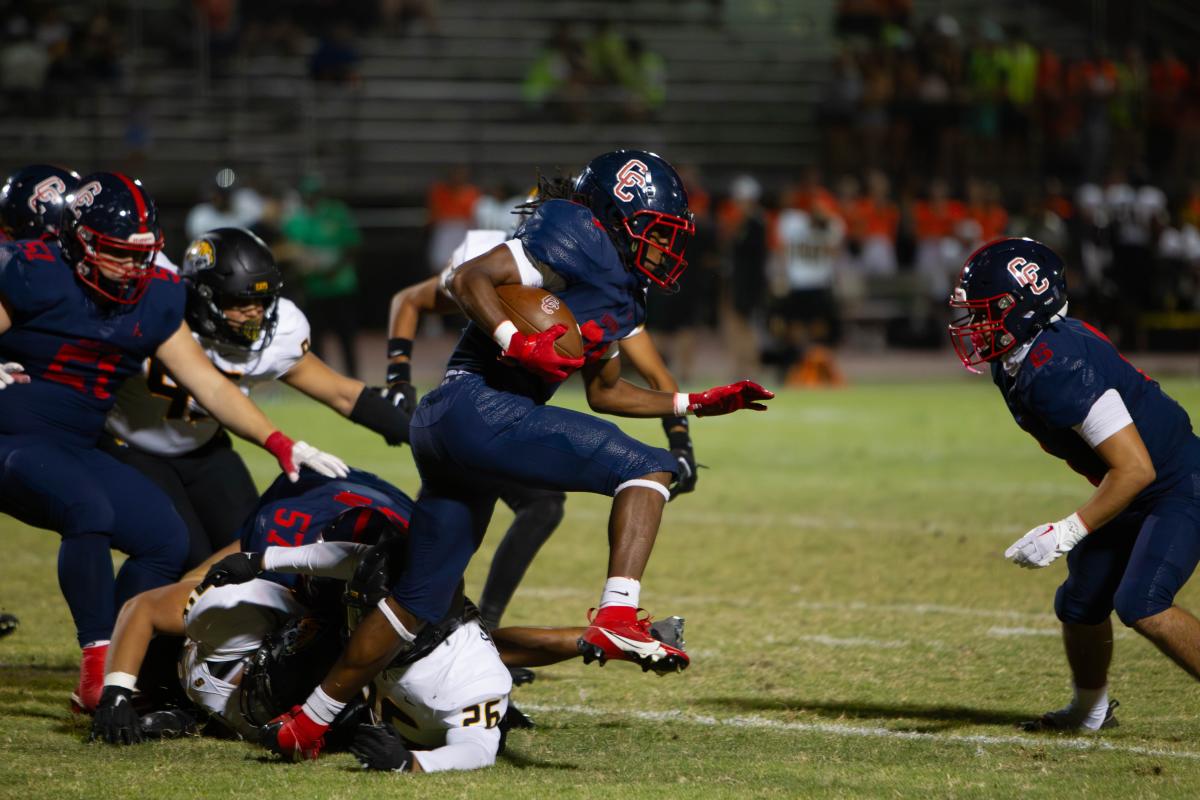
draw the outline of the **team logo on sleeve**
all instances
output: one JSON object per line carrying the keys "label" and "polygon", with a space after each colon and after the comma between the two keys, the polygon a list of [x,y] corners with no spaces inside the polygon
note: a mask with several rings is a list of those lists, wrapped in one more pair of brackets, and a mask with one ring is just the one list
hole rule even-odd
{"label": "team logo on sleeve", "polygon": [[67,187],[62,179],[56,176],[50,176],[35,185],[27,204],[30,210],[38,214],[40,210],[38,204],[50,204],[60,201]]}
{"label": "team logo on sleeve", "polygon": [[629,190],[634,187],[646,188],[648,184],[649,169],[643,161],[636,159],[631,159],[622,166],[617,172],[617,179],[613,189],[614,196],[625,202],[630,202],[635,198]]}
{"label": "team logo on sleeve", "polygon": [[80,209],[93,206],[96,196],[100,194],[102,190],[101,184],[97,181],[90,181],[90,182],[76,189],[70,197],[70,206],[72,211],[77,218],[80,216]]}
{"label": "team logo on sleeve", "polygon": [[1007,266],[1008,271],[1021,286],[1028,286],[1034,295],[1039,295],[1045,292],[1050,285],[1048,280],[1039,276],[1039,264],[1027,262],[1024,258],[1018,257],[1011,260]]}

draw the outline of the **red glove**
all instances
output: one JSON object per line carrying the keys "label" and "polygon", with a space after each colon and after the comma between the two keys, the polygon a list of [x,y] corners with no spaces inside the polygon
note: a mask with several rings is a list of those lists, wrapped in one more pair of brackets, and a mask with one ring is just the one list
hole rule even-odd
{"label": "red glove", "polygon": [[767,410],[767,406],[755,401],[773,399],[774,393],[747,379],[726,386],[716,387],[701,393],[691,393],[686,396],[686,412],[699,416],[713,416],[726,414],[742,409],[747,409],[759,411]]}
{"label": "red glove", "polygon": [[297,705],[291,711],[281,715],[260,729],[259,740],[263,746],[286,759],[292,761],[317,759],[324,744],[324,734],[330,727],[310,719],[304,712],[301,706]]}
{"label": "red glove", "polygon": [[542,332],[534,334],[513,333],[507,348],[502,352],[501,357],[511,359],[522,367],[549,382],[559,382],[565,380],[572,372],[584,365],[586,359],[564,357],[555,350],[555,341],[566,333],[567,329],[563,324],[557,324]]}

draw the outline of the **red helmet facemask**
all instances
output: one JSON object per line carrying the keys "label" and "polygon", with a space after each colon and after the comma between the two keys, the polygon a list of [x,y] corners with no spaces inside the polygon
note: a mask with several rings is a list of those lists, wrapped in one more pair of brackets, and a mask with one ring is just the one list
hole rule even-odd
{"label": "red helmet facemask", "polygon": [[1005,328],[1004,320],[1017,304],[1011,294],[1006,293],[978,300],[967,300],[963,288],[956,288],[949,302],[949,307],[967,312],[950,322],[948,328],[956,353],[967,370],[977,373],[981,372],[976,366],[993,360],[1012,350],[1017,345],[1016,338]]}
{"label": "red helmet facemask", "polygon": [[163,240],[160,232],[132,234],[128,239],[113,238],[82,224],[75,226],[73,233],[82,249],[82,257],[76,266],[79,279],[104,298],[119,304],[135,305],[146,291],[155,257],[162,247]]}
{"label": "red helmet facemask", "polygon": [[[654,283],[665,291],[674,292],[678,290],[677,280],[688,265],[684,255],[688,242],[695,232],[693,220],[650,210],[640,210],[623,220],[624,230],[635,248],[632,263]],[[652,251],[658,254],[657,263],[649,257]]]}

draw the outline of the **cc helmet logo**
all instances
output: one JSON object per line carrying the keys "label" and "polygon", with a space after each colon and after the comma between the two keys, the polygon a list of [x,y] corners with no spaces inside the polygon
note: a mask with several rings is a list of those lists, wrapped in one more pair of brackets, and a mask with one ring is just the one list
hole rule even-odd
{"label": "cc helmet logo", "polygon": [[98,181],[92,181],[76,189],[71,198],[71,208],[76,217],[80,217],[80,208],[87,207],[93,205],[96,196],[102,192],[102,187]]}
{"label": "cc helmet logo", "polygon": [[58,176],[51,176],[37,183],[28,201],[28,208],[35,213],[39,212],[38,203],[49,204],[61,200],[63,193],[66,189],[65,183]]}
{"label": "cc helmet logo", "polygon": [[629,202],[634,199],[633,195],[629,190],[635,186],[645,188],[648,184],[649,169],[643,161],[636,159],[631,159],[622,166],[617,172],[617,179],[612,191],[616,197],[624,202]]}
{"label": "cc helmet logo", "polygon": [[1024,258],[1018,257],[1011,260],[1007,266],[1008,271],[1021,286],[1028,286],[1034,295],[1040,295],[1046,291],[1050,285],[1047,279],[1039,276],[1039,264],[1027,262]]}

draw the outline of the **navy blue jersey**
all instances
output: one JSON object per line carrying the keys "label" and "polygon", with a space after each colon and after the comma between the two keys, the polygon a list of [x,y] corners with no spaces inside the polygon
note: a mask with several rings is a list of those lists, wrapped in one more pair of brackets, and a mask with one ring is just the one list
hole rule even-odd
{"label": "navy blue jersey", "polygon": [[[298,481],[294,484],[284,475],[280,475],[262,497],[254,514],[246,520],[239,532],[242,552],[261,552],[269,546],[295,547],[316,542],[326,526],[347,508],[367,506],[377,509],[406,529],[414,502],[404,492],[371,473],[355,469],[344,479],[331,479],[304,468]],[[298,576],[264,573],[261,577],[292,587]]]}
{"label": "navy blue jersey", "polygon": [[11,329],[0,335],[0,360],[20,362],[32,381],[0,393],[0,434],[32,434],[46,436],[62,443],[88,447],[95,445],[122,381],[141,369],[142,362],[181,326],[186,296],[184,287],[176,274],[156,268],[145,295],[134,305],[98,305],[62,257],[58,242],[38,239],[0,244],[0,292],[12,321]]}
{"label": "navy blue jersey", "polygon": [[[602,357],[612,343],[632,334],[645,320],[645,289],[642,281],[625,266],[604,229],[587,207],[565,200],[549,200],[537,208],[514,234],[544,278],[543,288],[559,297],[571,311],[580,327],[589,361]],[[447,367],[483,374],[492,388],[524,394],[542,404],[551,397],[559,384],[546,382],[519,367],[498,361],[500,349],[489,333],[471,322],[465,331]]]}
{"label": "navy blue jersey", "polygon": [[1157,474],[1155,482],[1136,497],[1134,502],[1159,495],[1196,469],[1198,452],[1188,413],[1162,390],[1158,384],[1127,361],[1101,332],[1083,322],[1068,318],[1051,326],[1039,336],[1014,377],[1009,375],[998,361],[992,363],[992,376],[1016,422],[1036,439],[1047,452],[1062,459],[1094,484],[1099,484],[1109,467],[1072,427],[1081,424],[1102,394],[1111,389],[1118,391],[1150,455]]}

